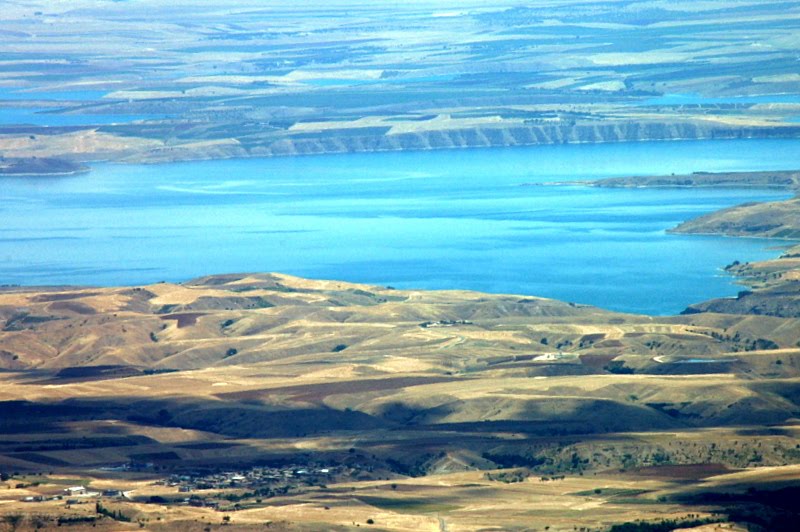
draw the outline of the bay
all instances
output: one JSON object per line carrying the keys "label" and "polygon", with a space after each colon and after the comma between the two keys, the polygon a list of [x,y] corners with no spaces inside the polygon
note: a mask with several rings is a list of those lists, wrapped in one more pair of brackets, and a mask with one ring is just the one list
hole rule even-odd
{"label": "bay", "polygon": [[304,157],[210,161],[153,165],[97,164],[89,174],[65,178],[3,178],[0,182],[0,284],[45,285],[132,285],[163,281],[179,281],[214,273],[274,271],[309,277],[428,289],[463,289],[542,296],[618,310],[658,315],[676,313],[695,301],[735,294],[740,288],[720,268],[733,261],[761,260],[778,255],[775,241],[667,234],[666,230],[687,219],[745,201],[767,201],[790,197],[787,191],[754,189],[605,189],[583,186],[523,186],[533,183],[704,171],[800,169],[800,140],[749,140],[689,141],[308,156]]}

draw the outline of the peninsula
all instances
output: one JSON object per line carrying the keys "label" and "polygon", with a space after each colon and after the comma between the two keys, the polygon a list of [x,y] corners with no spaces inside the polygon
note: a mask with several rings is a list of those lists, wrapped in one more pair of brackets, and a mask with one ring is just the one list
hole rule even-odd
{"label": "peninsula", "polygon": [[[706,215],[683,223],[671,230],[676,233],[697,234],[713,234],[730,236],[800,240],[800,200],[796,197],[789,200],[765,203],[750,203],[736,206]],[[719,173],[703,172],[681,175],[620,177],[589,181],[573,181],[549,183],[527,183],[523,186],[546,186],[573,185],[606,188],[778,188],[793,191],[800,191],[800,171],[790,170],[786,171],[732,172]]]}
{"label": "peninsula", "polygon": [[68,160],[59,158],[49,158],[30,157],[26,158],[0,158],[0,177],[5,176],[27,177],[38,176],[65,176],[78,175],[89,171],[89,167],[83,164]]}

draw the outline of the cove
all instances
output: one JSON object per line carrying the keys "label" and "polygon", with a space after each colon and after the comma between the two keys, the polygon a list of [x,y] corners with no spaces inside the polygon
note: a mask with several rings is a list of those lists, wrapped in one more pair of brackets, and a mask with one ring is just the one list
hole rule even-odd
{"label": "cove", "polygon": [[0,284],[43,285],[132,285],[164,281],[181,281],[213,273],[273,271],[309,277],[425,289],[466,289],[547,297],[623,311],[659,315],[677,313],[691,303],[734,294],[740,289],[720,268],[735,260],[750,261],[776,257],[778,241],[666,234],[666,230],[689,218],[747,201],[768,201],[790,197],[788,191],[755,189],[601,189],[584,186],[522,186],[527,183],[585,180],[616,176],[800,168],[800,140],[752,140],[663,142],[309,156],[285,158],[228,160],[150,165],[97,164],[89,174],[65,178],[2,178],[0,189]]}

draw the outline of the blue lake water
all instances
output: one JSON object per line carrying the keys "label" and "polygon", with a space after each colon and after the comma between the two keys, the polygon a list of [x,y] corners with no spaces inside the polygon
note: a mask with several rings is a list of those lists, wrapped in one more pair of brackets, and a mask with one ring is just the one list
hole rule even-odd
{"label": "blue lake water", "polygon": [[86,101],[99,100],[109,92],[101,90],[90,90],[86,89],[80,90],[36,90],[36,91],[3,87],[0,87],[0,100],[34,101],[38,100],[51,101]]}
{"label": "blue lake water", "polygon": [[389,78],[371,79],[330,78],[315,78],[303,80],[304,84],[321,87],[340,86],[374,85],[379,84],[403,84],[426,83],[449,81],[456,77],[452,75],[430,75],[428,76],[387,77]]}
{"label": "blue lake water", "polygon": [[104,125],[128,123],[139,120],[160,118],[154,115],[130,115],[108,114],[68,114],[55,112],[51,109],[21,108],[0,108],[0,125],[30,125],[55,127],[60,126],[73,126]]}
{"label": "blue lake water", "polygon": [[800,103],[800,94],[781,94],[725,97],[709,97],[696,94],[663,94],[665,95],[647,99],[640,104],[643,105],[700,105],[723,104],[748,104],[771,103]]}
{"label": "blue lake water", "polygon": [[580,186],[520,186],[524,183],[687,172],[800,168],[800,140],[739,140],[543,146],[525,148],[341,155],[197,162],[162,165],[96,165],[90,174],[67,178],[4,178],[0,182],[0,284],[54,284],[129,285],[161,281],[180,281],[211,273],[277,271],[315,278],[339,279],[408,288],[463,288],[492,292],[537,295],[627,311],[663,314],[678,312],[694,301],[735,294],[739,289],[719,268],[735,260],[756,260],[777,256],[776,241],[665,234],[665,230],[686,219],[737,203],[788,198],[788,192],[772,190],[602,189]]}
{"label": "blue lake water", "polygon": [[[22,107],[10,106],[0,106],[0,125],[29,125],[54,127],[59,126],[72,126],[105,125],[124,123],[147,119],[167,118],[165,115],[132,115],[110,114],[66,114],[59,111],[57,107],[41,108],[26,106]],[[85,90],[37,92],[28,92],[6,88],[0,88],[0,103],[4,100],[18,103],[26,100],[69,102],[88,102],[101,100],[107,91]]]}

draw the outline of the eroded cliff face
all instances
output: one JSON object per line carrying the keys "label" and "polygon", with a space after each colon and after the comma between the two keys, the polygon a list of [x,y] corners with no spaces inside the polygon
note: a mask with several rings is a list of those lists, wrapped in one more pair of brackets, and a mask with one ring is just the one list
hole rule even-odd
{"label": "eroded cliff face", "polygon": [[255,138],[218,140],[209,142],[169,145],[141,151],[126,158],[129,162],[165,162],[183,160],[243,157],[303,155],[310,154],[376,152],[488,147],[500,147],[576,143],[596,143],[664,140],[758,138],[794,138],[800,136],[800,126],[734,127],[714,122],[682,122],[678,123],[658,122],[622,122],[568,125],[492,126],[450,130],[438,130],[393,134],[384,134],[367,127],[362,135],[357,131],[349,131],[347,135],[328,133],[278,136],[273,134]]}
{"label": "eroded cliff face", "polygon": [[694,120],[677,122],[651,121],[590,122],[574,124],[532,124],[504,123],[480,125],[457,129],[434,129],[393,132],[387,128],[369,127],[348,127],[333,130],[307,131],[279,130],[268,128],[243,131],[231,125],[210,131],[196,132],[196,137],[168,129],[158,132],[128,128],[124,131],[102,131],[68,128],[54,129],[46,134],[33,135],[19,133],[0,135],[0,150],[6,158],[62,158],[80,162],[103,160],[137,163],[156,163],[177,161],[318,154],[524,146],[556,144],[625,142],[661,140],[733,139],[742,138],[800,138],[800,126],[735,126],[711,120],[703,121]]}

